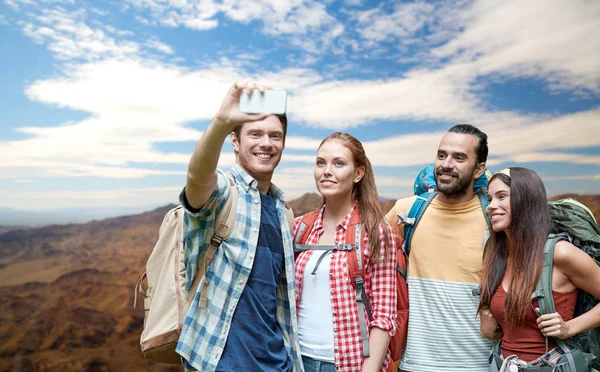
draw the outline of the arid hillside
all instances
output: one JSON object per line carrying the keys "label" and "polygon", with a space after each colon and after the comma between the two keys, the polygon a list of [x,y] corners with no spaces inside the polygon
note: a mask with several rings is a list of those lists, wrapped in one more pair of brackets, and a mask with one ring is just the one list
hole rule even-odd
{"label": "arid hillside", "polygon": [[[173,206],[167,206],[146,213],[74,225],[57,225],[31,229],[10,231],[0,235],[0,371],[180,371],[180,367],[157,364],[143,359],[139,349],[139,337],[143,321],[143,311],[139,305],[137,309],[132,308],[135,283],[144,270],[144,266],[156,240],[158,228],[166,211]],[[316,194],[307,194],[289,203],[294,207],[297,216],[321,206],[321,197]],[[574,197],[587,205],[600,219],[600,195]],[[383,209],[387,212],[394,201],[385,201]]]}

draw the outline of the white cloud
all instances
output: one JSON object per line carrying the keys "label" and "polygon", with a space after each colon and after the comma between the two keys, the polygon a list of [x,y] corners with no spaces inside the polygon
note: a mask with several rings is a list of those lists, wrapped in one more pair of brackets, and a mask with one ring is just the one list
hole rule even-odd
{"label": "white cloud", "polygon": [[430,3],[419,1],[420,2],[402,3],[395,4],[393,11],[387,12],[382,4],[376,8],[364,11],[357,11],[351,14],[353,18],[357,20],[356,32],[360,34],[369,47],[373,46],[380,42],[398,39],[402,43],[406,42],[405,38],[413,39],[415,32],[433,20],[435,6]]}
{"label": "white cloud", "polygon": [[[388,43],[417,45],[430,58],[411,70],[386,79],[359,78],[342,80],[335,76],[368,67],[359,63],[334,63],[322,70],[294,67],[314,64],[324,51],[336,51],[351,29],[328,13],[325,5],[311,0],[212,1],[130,0],[128,4],[149,22],[174,27],[205,29],[217,27],[217,16],[247,24],[258,21],[263,34],[284,40],[309,52],[302,55],[305,60],[271,72],[249,70],[249,66],[268,55],[243,53],[235,59],[225,58],[211,62],[199,61],[200,67],[185,67],[153,60],[149,48],[172,56],[176,52],[156,36],[145,36],[146,41],[131,41],[134,32],[91,20],[86,10],[67,11],[63,8],[32,9],[20,23],[24,32],[66,62],[62,73],[30,83],[26,89],[27,98],[39,103],[90,114],[84,119],[52,127],[23,127],[21,123],[13,124],[27,139],[0,142],[0,155],[5,161],[0,167],[2,177],[21,181],[32,176],[103,177],[121,180],[154,176],[184,176],[190,153],[159,151],[159,144],[195,141],[202,134],[188,123],[212,119],[224,95],[236,78],[248,78],[289,90],[290,122],[339,130],[365,125],[375,121],[389,121],[390,128],[396,120],[410,121],[408,125],[471,122],[488,133],[490,140],[490,166],[538,161],[600,165],[598,155],[574,155],[570,149],[600,147],[600,107],[569,115],[538,115],[491,109],[480,92],[485,76],[533,77],[546,79],[554,89],[579,89],[600,92],[599,34],[591,31],[599,28],[599,5],[589,2],[565,2],[549,6],[504,2],[453,3],[436,7],[423,2],[397,4],[388,15],[382,7],[355,13],[352,19],[364,40],[351,45],[358,50],[368,44],[375,50]],[[430,164],[444,131],[394,135],[363,143],[374,167],[402,167]],[[321,138],[290,136],[286,142],[286,153],[274,179],[293,198],[314,187],[311,167]],[[385,191],[411,186],[413,180],[400,177],[377,176],[377,186]],[[235,160],[228,145],[218,164],[228,166]],[[435,31],[423,40],[414,39],[426,27]],[[29,0],[19,0],[15,7],[31,5]],[[170,165],[167,171],[154,165]],[[429,52],[430,45],[441,45]],[[89,194],[99,200],[104,196]],[[106,15],[92,10],[98,16]]]}
{"label": "white cloud", "polygon": [[[127,0],[134,7],[150,12],[148,16],[139,16],[142,22],[170,27],[177,27],[181,26],[195,30],[201,31],[213,29],[220,25],[216,17],[220,14],[231,20],[245,24],[254,21],[262,22],[262,30],[266,35],[287,37],[290,43],[313,53],[329,48],[334,40],[343,32],[344,28],[341,23],[328,13],[323,3],[312,0],[291,0],[287,1],[271,0],[244,1],[240,0],[204,0],[196,2],[160,0]],[[317,37],[306,37],[312,35]]]}
{"label": "white cloud", "polygon": [[174,54],[174,50],[168,45],[164,43],[163,43],[155,37],[153,37],[146,42],[146,46],[153,49],[157,50],[165,54],[170,54],[168,55]]}
{"label": "white cloud", "polygon": [[474,69],[480,75],[499,73],[506,76],[544,78],[554,89],[585,89],[596,93],[600,92],[600,32],[600,2],[576,0],[565,2],[554,2],[550,4],[542,0],[522,2],[516,1],[473,2],[464,12],[456,14],[453,20],[465,29],[444,45],[432,50],[433,54],[441,58],[450,58],[457,63],[463,63],[465,68]]}
{"label": "white cloud", "polygon": [[[157,143],[196,141],[202,132],[188,127],[186,123],[199,120],[209,121],[218,109],[223,96],[232,83],[232,76],[245,76],[244,71],[228,67],[214,67],[194,71],[155,62],[104,60],[74,67],[67,76],[37,81],[25,90],[30,100],[90,113],[90,117],[77,122],[46,128],[25,127],[18,130],[32,137],[21,141],[0,143],[0,154],[13,167],[3,167],[5,177],[25,177],[24,169],[34,169],[38,175],[96,176],[117,178],[145,176],[155,174],[177,174],[146,169],[135,164],[180,164],[183,172],[191,154],[163,152],[155,149]],[[325,82],[314,71],[303,69],[288,69],[265,75],[259,80],[269,83],[277,82],[291,91],[290,103],[292,123],[303,120],[337,129],[374,120],[390,119],[470,121],[489,133],[492,164],[504,162],[526,162],[541,153],[548,158],[563,162],[593,164],[598,157],[570,155],[563,150],[598,146],[600,109],[559,117],[524,116],[509,112],[487,112],[475,106],[476,100],[453,89],[449,73],[425,71],[411,73],[403,80],[351,82],[335,81]],[[433,132],[390,137],[363,143],[374,166],[397,167],[426,164],[434,160],[436,148],[444,132]],[[283,164],[301,163],[312,164],[321,138],[299,137],[290,136],[287,140]],[[219,164],[225,166],[235,161],[227,146]],[[305,154],[296,154],[294,150],[311,151]],[[566,132],[564,128],[579,128]]]}
{"label": "white cloud", "polygon": [[58,59],[67,60],[75,59],[94,60],[105,58],[123,58],[127,56],[133,56],[140,52],[140,46],[137,42],[115,39],[109,36],[101,29],[93,29],[85,23],[86,11],[82,9],[70,12],[60,8],[42,9],[36,14],[31,14],[31,21],[21,22],[25,34],[39,43],[44,43],[48,45],[48,49],[54,53]]}
{"label": "white cloud", "polygon": [[[468,72],[473,78],[494,75],[513,78],[525,77],[545,80],[552,90],[574,90],[580,93],[600,92],[600,32],[600,2],[578,0],[549,3],[543,0],[533,0],[525,2],[514,0],[475,1],[459,1],[434,3],[426,2],[399,3],[389,12],[383,5],[367,10],[358,10],[349,12],[351,19],[356,21],[356,31],[362,38],[354,48],[376,50],[382,46],[389,50],[397,48],[402,53],[400,61],[427,63],[445,68],[453,68],[463,74]],[[416,55],[417,59],[412,58],[405,53]]]}
{"label": "white cloud", "polygon": [[12,8],[14,10],[20,10],[19,4],[24,5],[35,5],[35,3],[31,0],[4,0],[4,3],[8,6]]}

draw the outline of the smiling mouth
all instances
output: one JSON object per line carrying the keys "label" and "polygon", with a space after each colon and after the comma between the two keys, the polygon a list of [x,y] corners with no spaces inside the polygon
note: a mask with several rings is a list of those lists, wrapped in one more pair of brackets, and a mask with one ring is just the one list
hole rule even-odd
{"label": "smiling mouth", "polygon": [[328,180],[324,180],[320,181],[320,184],[326,186],[334,185],[335,183],[334,181]]}
{"label": "smiling mouth", "polygon": [[439,178],[440,177],[449,178],[453,178],[457,177],[457,176],[451,173],[438,173]]}
{"label": "smiling mouth", "polygon": [[274,156],[270,154],[255,154],[255,156],[262,160],[268,160],[272,158]]}
{"label": "smiling mouth", "polygon": [[503,217],[505,215],[494,214],[496,215],[491,215],[490,217],[491,221],[495,221]]}

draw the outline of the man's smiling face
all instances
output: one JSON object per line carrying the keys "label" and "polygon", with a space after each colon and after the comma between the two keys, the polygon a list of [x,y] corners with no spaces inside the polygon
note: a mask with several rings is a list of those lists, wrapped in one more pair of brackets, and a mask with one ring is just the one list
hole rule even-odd
{"label": "man's smiling face", "polygon": [[238,164],[249,174],[258,181],[270,181],[273,173],[281,158],[282,152],[284,148],[284,134],[282,124],[277,116],[271,115],[260,121],[246,123],[242,126],[239,137],[232,133],[232,142],[237,158]]}

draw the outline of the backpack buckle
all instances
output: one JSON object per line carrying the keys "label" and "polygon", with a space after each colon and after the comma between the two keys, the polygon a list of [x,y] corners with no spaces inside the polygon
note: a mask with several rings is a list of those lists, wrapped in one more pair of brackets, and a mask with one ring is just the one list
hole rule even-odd
{"label": "backpack buckle", "polygon": [[402,211],[397,214],[398,219],[398,225],[414,225],[415,221],[415,218],[411,218],[406,215],[407,214]]}
{"label": "backpack buckle", "polygon": [[355,280],[357,289],[360,289],[362,292],[362,290],[364,287],[364,282],[362,277],[361,276],[357,276]]}
{"label": "backpack buckle", "polygon": [[211,238],[211,245],[212,245],[217,248],[220,247],[220,246],[224,239],[220,236],[216,234]]}

